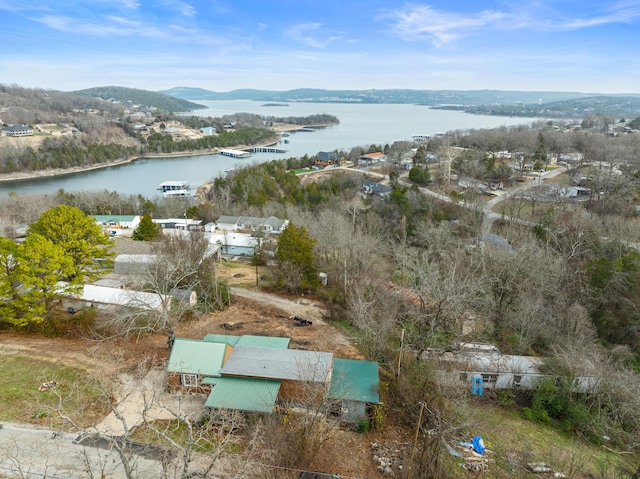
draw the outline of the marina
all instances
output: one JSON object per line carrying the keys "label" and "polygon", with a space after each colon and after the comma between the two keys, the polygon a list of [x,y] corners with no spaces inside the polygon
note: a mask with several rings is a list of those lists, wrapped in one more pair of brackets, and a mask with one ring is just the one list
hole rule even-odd
{"label": "marina", "polygon": [[227,156],[235,158],[246,158],[252,156],[249,152],[241,150],[229,149],[223,149],[218,152],[220,155]]}
{"label": "marina", "polygon": [[270,147],[255,147],[251,150],[255,153],[286,153],[287,151],[288,150],[278,148]]}

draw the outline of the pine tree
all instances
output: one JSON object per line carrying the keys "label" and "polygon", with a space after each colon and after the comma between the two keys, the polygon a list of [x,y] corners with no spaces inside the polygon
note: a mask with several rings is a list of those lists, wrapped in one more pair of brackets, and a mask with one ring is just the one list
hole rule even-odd
{"label": "pine tree", "polygon": [[316,241],[310,237],[308,231],[302,226],[298,226],[291,223],[282,231],[279,239],[276,254],[276,258],[280,265],[280,286],[295,291],[307,291],[315,289],[318,283],[313,253],[314,246]]}
{"label": "pine tree", "polygon": [[135,228],[132,236],[133,240],[142,241],[149,241],[153,240],[157,238],[162,235],[159,225],[153,222],[151,214],[146,214],[141,217],[139,225]]}

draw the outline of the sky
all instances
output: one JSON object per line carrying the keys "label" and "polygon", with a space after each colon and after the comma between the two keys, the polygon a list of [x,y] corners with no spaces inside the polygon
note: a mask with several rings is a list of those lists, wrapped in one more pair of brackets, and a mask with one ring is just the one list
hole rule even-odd
{"label": "sky", "polygon": [[150,0],[0,0],[0,84],[67,91],[110,85],[155,90],[184,86],[223,92],[244,88],[284,91],[294,88],[464,90],[481,89],[599,93],[640,93],[640,0],[605,1],[573,0],[436,1],[403,3],[393,0]]}

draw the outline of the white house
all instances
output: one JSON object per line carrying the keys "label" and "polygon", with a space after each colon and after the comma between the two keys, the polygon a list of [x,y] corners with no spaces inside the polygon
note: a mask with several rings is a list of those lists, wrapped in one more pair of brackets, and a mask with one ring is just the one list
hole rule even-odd
{"label": "white house", "polygon": [[[462,349],[457,351],[428,351],[423,356],[432,363],[436,373],[436,380],[444,386],[453,387],[466,387],[471,389],[474,384],[481,384],[484,389],[534,389],[543,379],[555,376],[544,369],[546,359],[541,357],[510,355],[502,354],[495,350],[468,350]],[[573,389],[577,392],[585,392],[597,388],[598,380],[595,376],[578,376],[573,381]]]}
{"label": "white house", "polygon": [[131,230],[136,228],[139,224],[141,219],[140,215],[93,215],[97,223],[107,230]]}
{"label": "white house", "polygon": [[272,216],[272,217],[265,218],[245,216],[228,216],[224,215],[219,217],[215,224],[216,229],[228,231],[248,230],[251,231],[260,231],[271,234],[280,234],[286,227],[289,223],[289,220],[283,220]]}

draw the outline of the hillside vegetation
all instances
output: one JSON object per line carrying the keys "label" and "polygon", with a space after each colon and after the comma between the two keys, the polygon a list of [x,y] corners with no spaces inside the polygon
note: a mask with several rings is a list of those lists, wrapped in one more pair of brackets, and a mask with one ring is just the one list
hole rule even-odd
{"label": "hillside vegetation", "polygon": [[100,98],[104,100],[116,100],[130,106],[136,105],[138,106],[156,108],[163,111],[170,112],[182,112],[205,108],[205,106],[168,95],[151,91],[115,86],[105,86],[103,87],[97,87],[71,92],[83,96]]}

